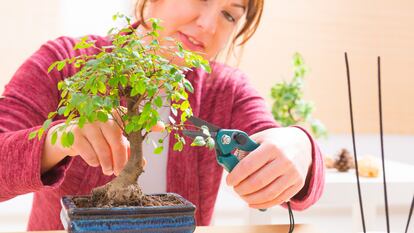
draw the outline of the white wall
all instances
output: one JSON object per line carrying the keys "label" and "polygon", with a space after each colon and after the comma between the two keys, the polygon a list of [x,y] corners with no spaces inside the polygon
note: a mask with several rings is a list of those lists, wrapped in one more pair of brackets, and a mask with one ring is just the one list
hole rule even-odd
{"label": "white wall", "polygon": [[105,35],[112,26],[116,25],[112,20],[112,15],[118,12],[130,15],[132,14],[132,0],[89,0],[85,1],[79,0],[43,0],[39,1],[25,0],[8,1],[2,0],[0,3],[0,26],[1,30],[0,43],[0,93],[2,93],[6,84],[20,65],[44,43],[47,41],[63,35],[75,37],[90,34]]}
{"label": "white wall", "polygon": [[[80,36],[90,34],[104,35],[110,28],[120,24],[113,21],[111,16],[116,13],[120,12],[125,14],[132,15],[133,4],[132,0],[60,0],[61,5],[60,6],[61,11],[60,20],[61,22],[60,27],[62,30],[63,34],[73,36]],[[81,6],[83,7],[76,7]]]}
{"label": "white wall", "polygon": [[50,0],[34,1],[26,0],[8,1],[4,0],[0,2],[0,25],[1,30],[0,43],[0,93],[2,93],[4,86],[10,79],[13,74],[23,61],[39,47],[44,42],[59,35],[58,18],[59,20],[59,5],[57,0]]}

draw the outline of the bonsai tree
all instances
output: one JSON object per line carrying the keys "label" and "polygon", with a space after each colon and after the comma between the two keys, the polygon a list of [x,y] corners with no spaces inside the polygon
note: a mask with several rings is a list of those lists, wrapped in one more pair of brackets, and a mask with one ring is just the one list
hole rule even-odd
{"label": "bonsai tree", "polygon": [[313,135],[317,138],[327,135],[327,131],[324,125],[318,120],[312,117],[312,113],[314,109],[313,103],[303,100],[303,94],[304,78],[308,71],[303,58],[299,53],[295,53],[293,57],[294,75],[290,82],[284,81],[273,86],[271,90],[271,96],[273,100],[272,113],[275,119],[283,126],[288,126],[298,124],[303,124],[309,126]]}
{"label": "bonsai tree", "polygon": [[[200,55],[183,49],[182,45],[170,38],[159,38],[160,22],[156,19],[150,19],[148,32],[140,35],[132,25],[128,17],[119,14],[114,16],[115,21],[118,17],[126,20],[128,26],[122,29],[112,28],[108,34],[111,38],[112,45],[104,47],[97,47],[93,41],[83,38],[75,45],[74,50],[94,47],[98,52],[93,55],[84,55],[54,62],[49,68],[49,72],[54,69],[61,70],[68,65],[72,65],[80,70],[76,74],[59,82],[58,87],[61,93],[61,100],[56,111],[49,113],[48,118],[40,129],[29,134],[31,139],[36,137],[40,139],[49,126],[55,116],[62,115],[67,119],[64,124],[52,133],[52,144],[55,144],[60,133],[60,142],[65,148],[73,145],[75,139],[71,129],[72,125],[77,125],[81,128],[89,122],[114,120],[119,126],[130,143],[130,157],[122,172],[112,181],[101,187],[95,188],[92,192],[92,201],[96,206],[119,205],[127,205],[130,200],[123,199],[127,196],[131,196],[135,204],[142,205],[151,201],[149,196],[144,195],[136,181],[143,171],[143,161],[142,144],[153,127],[161,120],[157,110],[169,103],[173,116],[169,116],[169,122],[164,122],[166,133],[174,133],[176,141],[173,149],[181,151],[186,142],[179,132],[185,128],[184,123],[192,114],[187,92],[193,92],[193,85],[185,78],[185,72],[193,68],[201,68],[210,73],[208,61],[204,60]],[[205,146],[214,147],[214,141],[209,138],[198,137],[193,141],[192,146]],[[170,57],[179,57],[185,61],[185,66],[176,65],[165,58],[167,53]],[[156,142],[155,154],[161,153],[163,149],[162,144],[163,138]],[[168,40],[173,45],[161,46],[160,39]],[[121,102],[125,102],[125,106],[121,106]]]}

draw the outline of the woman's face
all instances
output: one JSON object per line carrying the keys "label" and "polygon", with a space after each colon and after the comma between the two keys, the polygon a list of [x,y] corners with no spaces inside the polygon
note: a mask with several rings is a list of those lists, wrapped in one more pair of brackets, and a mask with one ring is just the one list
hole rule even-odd
{"label": "woman's face", "polygon": [[154,0],[148,2],[146,18],[157,18],[161,19],[164,30],[160,31],[160,37],[172,37],[181,42],[185,49],[200,52],[202,53],[205,59],[209,60],[215,57],[226,45],[228,41],[233,39],[233,34],[237,28],[238,23],[246,11],[246,0]]}

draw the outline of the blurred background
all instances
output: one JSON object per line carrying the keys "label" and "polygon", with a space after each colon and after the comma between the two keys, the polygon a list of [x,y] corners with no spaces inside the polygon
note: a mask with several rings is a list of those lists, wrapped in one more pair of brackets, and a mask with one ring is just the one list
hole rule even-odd
{"label": "blurred background", "polygon": [[[309,1],[303,0],[281,1],[266,1],[262,23],[254,37],[246,44],[239,68],[249,75],[251,82],[267,101],[270,110],[272,102],[269,89],[278,82],[292,79],[292,55],[296,52],[301,53],[310,71],[305,79],[304,99],[312,101],[315,107],[314,116],[324,123],[329,133],[329,137],[318,139],[324,155],[335,156],[342,147],[352,151],[348,106],[344,52],[348,52],[351,68],[357,146],[359,155],[369,154],[376,158],[380,157],[379,124],[377,95],[377,55],[382,57],[383,105],[386,159],[390,161],[387,174],[390,182],[391,227],[401,232],[408,216],[408,209],[414,190],[414,110],[412,106],[414,81],[412,69],[414,62],[414,14],[414,2],[407,0],[390,1],[382,0],[365,0]],[[133,4],[130,0],[45,0],[37,1],[23,0],[9,1],[1,0],[0,5],[0,93],[21,64],[45,42],[63,35],[76,37],[88,34],[104,35],[114,23],[111,16],[117,12],[132,14]],[[342,174],[328,169],[326,190],[320,202],[307,211],[296,214],[298,222],[318,224],[329,232],[349,232],[360,228],[353,171]],[[236,197],[232,190],[223,185],[219,195],[213,224],[220,225],[274,223],[286,223],[288,219],[286,209],[275,208],[264,213],[250,210]],[[31,193],[0,204],[0,231],[24,231],[31,203]],[[365,196],[370,229],[385,229],[380,178],[367,178],[362,185]]]}

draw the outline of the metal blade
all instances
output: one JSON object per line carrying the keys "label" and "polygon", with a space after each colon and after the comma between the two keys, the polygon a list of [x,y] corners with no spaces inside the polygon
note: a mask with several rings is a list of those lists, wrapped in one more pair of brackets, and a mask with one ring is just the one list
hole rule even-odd
{"label": "metal blade", "polygon": [[[205,139],[209,136],[205,135],[202,131],[186,130],[184,130],[182,131],[184,135],[194,139],[195,138],[198,136],[200,136],[204,138]],[[215,138],[217,134],[216,132],[210,132],[212,138],[215,139]]]}
{"label": "metal blade", "polygon": [[196,131],[184,130],[182,131],[184,135],[194,139],[195,138],[198,136],[202,136],[203,138],[207,138],[206,135],[205,135],[200,131]]}
{"label": "metal blade", "polygon": [[200,127],[204,125],[205,126],[209,128],[210,133],[217,132],[221,129],[221,128],[217,126],[203,120],[199,118],[192,116],[191,117],[187,119],[194,124],[196,126]]}

